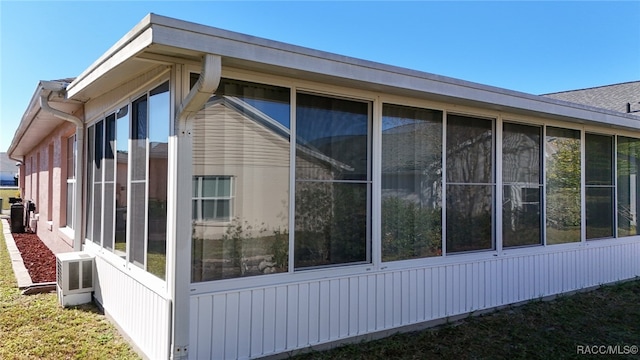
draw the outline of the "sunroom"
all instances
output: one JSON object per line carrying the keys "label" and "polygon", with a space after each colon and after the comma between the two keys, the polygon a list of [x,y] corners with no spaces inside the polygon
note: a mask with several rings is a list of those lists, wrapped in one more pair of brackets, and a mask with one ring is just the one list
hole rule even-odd
{"label": "sunroom", "polygon": [[96,301],[147,358],[253,358],[374,337],[433,324],[472,312],[640,276],[640,239],[637,226],[640,155],[639,117],[317,51],[150,14],[63,90],[66,100],[82,103],[84,119],[77,161],[82,164],[76,224],[84,224],[75,244],[96,256]]}

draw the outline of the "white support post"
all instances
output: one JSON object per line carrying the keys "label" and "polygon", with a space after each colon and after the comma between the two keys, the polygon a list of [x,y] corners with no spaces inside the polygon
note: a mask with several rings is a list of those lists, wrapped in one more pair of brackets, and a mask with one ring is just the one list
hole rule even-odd
{"label": "white support post", "polygon": [[[174,159],[171,163],[171,167],[175,181],[171,189],[174,201],[171,215],[175,225],[175,237],[172,245],[169,267],[172,277],[168,281],[173,302],[172,312],[171,359],[188,359],[190,304],[189,292],[191,280],[191,243],[192,221],[191,215],[192,181],[192,120],[195,115],[218,87],[221,75],[221,57],[214,55],[208,54],[204,56],[199,80],[192,89],[188,89],[189,79],[189,73],[180,66],[176,66],[175,86],[175,103],[174,134],[171,148]],[[182,95],[188,92],[186,96]]]}

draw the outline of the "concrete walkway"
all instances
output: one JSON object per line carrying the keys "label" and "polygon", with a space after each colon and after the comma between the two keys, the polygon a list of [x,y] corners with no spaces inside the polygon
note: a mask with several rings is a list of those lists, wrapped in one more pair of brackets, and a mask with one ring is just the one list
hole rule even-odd
{"label": "concrete walkway", "polygon": [[18,284],[18,289],[24,289],[33,285],[32,280],[25,266],[19,250],[16,245],[10,230],[10,226],[8,221],[4,216],[2,219],[3,233],[15,276]]}

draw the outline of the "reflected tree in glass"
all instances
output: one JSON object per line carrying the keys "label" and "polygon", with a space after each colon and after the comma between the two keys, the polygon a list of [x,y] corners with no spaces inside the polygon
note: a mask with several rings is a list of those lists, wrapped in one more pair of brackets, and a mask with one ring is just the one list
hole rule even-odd
{"label": "reflected tree in glass", "polygon": [[290,89],[225,78],[194,119],[192,163],[193,167],[192,216],[192,281],[196,282],[254,276],[288,271],[289,242],[290,106]]}
{"label": "reflected tree in glass", "polygon": [[546,133],[545,156],[547,160],[546,167],[546,228],[547,244],[553,244],[573,242],[579,242],[581,238],[581,150],[580,131],[552,127],[548,127]]}
{"label": "reflected tree in glass", "polygon": [[455,252],[485,250],[493,249],[493,204],[495,186],[493,182],[493,120],[476,118],[457,115],[447,115],[447,147],[446,154],[447,158],[446,215],[446,246],[447,252]]}
{"label": "reflected tree in glass", "polygon": [[370,187],[369,142],[370,120],[369,111],[370,103],[299,93],[297,97],[296,137],[296,174],[295,237],[294,259],[296,268],[304,268],[347,263],[360,263],[370,261],[368,212]]}
{"label": "reflected tree in glass", "polygon": [[617,197],[618,233],[619,237],[638,235],[638,215],[640,211],[640,183],[639,179],[640,159],[640,139],[619,136],[617,139]]}
{"label": "reflected tree in glass", "polygon": [[542,127],[509,123],[504,123],[503,130],[502,170],[503,174],[503,213],[502,217],[503,235],[503,247],[534,245],[541,244],[542,240],[541,235],[542,231],[541,210],[542,183],[540,158],[541,152]]}
{"label": "reflected tree in glass", "polygon": [[586,238],[591,239],[610,238],[614,236],[614,193],[613,170],[613,136],[591,134],[587,133],[585,136],[585,164],[586,220]]}
{"label": "reflected tree in glass", "polygon": [[383,104],[382,133],[382,221],[381,225],[382,247],[382,261],[388,261],[435,256],[442,255],[442,207],[441,203],[442,183],[442,112],[438,111],[387,104]]}

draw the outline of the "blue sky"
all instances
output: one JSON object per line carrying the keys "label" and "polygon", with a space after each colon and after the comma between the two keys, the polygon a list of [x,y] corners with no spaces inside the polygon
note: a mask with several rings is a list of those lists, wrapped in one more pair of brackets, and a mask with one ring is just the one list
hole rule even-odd
{"label": "blue sky", "polygon": [[283,1],[279,2],[215,1],[107,1],[0,1],[0,151],[6,151],[39,80],[49,80],[77,76],[125,34],[149,12],[312,48],[514,90],[538,94],[640,80],[640,1],[614,2],[542,1],[536,2],[502,1],[439,2],[431,1],[417,2],[351,1],[339,2]]}

